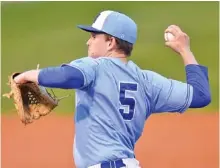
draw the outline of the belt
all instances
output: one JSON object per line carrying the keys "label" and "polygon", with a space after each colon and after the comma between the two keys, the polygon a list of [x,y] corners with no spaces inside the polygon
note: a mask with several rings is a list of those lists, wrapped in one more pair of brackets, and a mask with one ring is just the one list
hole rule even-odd
{"label": "belt", "polygon": [[125,159],[120,159],[112,161],[107,161],[91,166],[87,167],[90,168],[123,168],[127,167],[132,168],[140,168],[139,164],[139,160],[138,162],[135,158],[127,158]]}
{"label": "belt", "polygon": [[101,163],[100,166],[102,168],[119,168],[126,167],[126,165],[124,164],[122,159],[118,159],[120,160],[105,162]]}

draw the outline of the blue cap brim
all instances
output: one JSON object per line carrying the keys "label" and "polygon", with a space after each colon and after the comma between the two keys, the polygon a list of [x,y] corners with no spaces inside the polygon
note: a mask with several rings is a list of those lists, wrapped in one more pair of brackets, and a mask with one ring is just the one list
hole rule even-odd
{"label": "blue cap brim", "polygon": [[101,31],[90,26],[81,25],[77,25],[77,27],[85,31],[90,32],[103,33],[103,31]]}

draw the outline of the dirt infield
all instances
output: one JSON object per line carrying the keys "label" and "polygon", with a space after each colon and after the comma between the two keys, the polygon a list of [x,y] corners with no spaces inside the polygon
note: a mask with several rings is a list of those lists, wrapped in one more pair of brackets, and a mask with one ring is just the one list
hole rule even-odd
{"label": "dirt infield", "polygon": [[[143,135],[138,142],[135,150],[137,159],[139,160],[143,168],[218,168],[218,160],[219,156],[218,151],[219,147],[218,146],[218,113],[192,113],[188,112],[182,115],[174,114],[152,115],[146,123]],[[74,168],[74,163],[72,157],[72,147],[74,123],[73,122],[73,116],[63,116],[52,114],[26,127],[21,124],[17,116],[7,116],[3,115],[1,120],[2,122],[2,168]]]}

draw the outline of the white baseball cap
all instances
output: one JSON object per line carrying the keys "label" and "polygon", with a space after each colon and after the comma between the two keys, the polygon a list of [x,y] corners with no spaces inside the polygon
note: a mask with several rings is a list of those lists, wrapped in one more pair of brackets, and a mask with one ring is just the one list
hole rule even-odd
{"label": "white baseball cap", "polygon": [[79,25],[77,27],[85,31],[90,32],[104,33],[108,34],[112,36],[128,42],[133,44],[136,42],[137,36],[137,26],[135,22],[129,17],[126,15],[119,12],[107,10],[108,11],[103,11],[96,17],[94,22],[91,26]]}

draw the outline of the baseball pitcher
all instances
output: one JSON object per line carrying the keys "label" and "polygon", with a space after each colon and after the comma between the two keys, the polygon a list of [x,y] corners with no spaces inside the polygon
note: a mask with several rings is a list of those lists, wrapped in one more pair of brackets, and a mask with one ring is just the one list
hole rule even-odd
{"label": "baseball pitcher", "polygon": [[75,163],[77,168],[136,168],[140,167],[138,160],[136,160],[134,150],[136,141],[141,137],[145,122],[150,115],[154,113],[169,112],[177,112],[182,113],[189,108],[201,108],[207,106],[211,101],[207,67],[199,65],[190,49],[190,41],[188,35],[181,30],[177,25],[171,25],[164,32],[172,34],[174,38],[165,42],[166,46],[178,53],[181,57],[185,66],[186,78],[186,82],[169,79],[155,72],[142,69],[132,61],[127,59],[132,53],[133,46],[137,39],[137,25],[131,18],[124,14],[114,11],[107,11],[103,11],[95,18],[94,23],[90,26],[79,25],[78,27],[91,35],[87,42],[88,50],[88,57],[84,57],[56,67],[51,67],[34,70],[30,70],[17,75],[13,79],[18,84],[23,84],[31,82],[43,87],[70,89],[76,89],[75,129],[75,133],[73,149]]}

